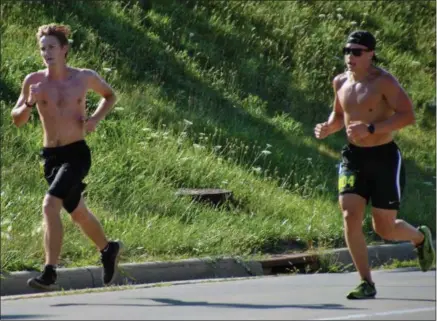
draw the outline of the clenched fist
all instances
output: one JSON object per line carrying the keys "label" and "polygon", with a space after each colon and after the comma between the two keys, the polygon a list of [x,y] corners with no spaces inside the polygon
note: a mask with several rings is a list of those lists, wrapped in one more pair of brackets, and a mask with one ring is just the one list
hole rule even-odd
{"label": "clenched fist", "polygon": [[368,126],[366,124],[359,121],[351,121],[347,127],[347,128],[346,132],[348,137],[353,140],[358,140],[362,139],[366,137],[370,134],[368,130]]}
{"label": "clenched fist", "polygon": [[328,122],[323,122],[325,123],[321,123],[317,124],[314,130],[315,136],[318,139],[323,139],[327,137],[330,133],[329,132],[329,127]]}
{"label": "clenched fist", "polygon": [[86,127],[84,127],[87,134],[90,133],[94,132],[96,129],[98,122],[95,118],[91,117],[82,116],[81,115],[80,120],[83,124]]}
{"label": "clenched fist", "polygon": [[41,98],[42,90],[41,82],[38,82],[40,83],[30,85],[29,90],[29,97],[27,101],[30,105],[32,105],[34,104]]}

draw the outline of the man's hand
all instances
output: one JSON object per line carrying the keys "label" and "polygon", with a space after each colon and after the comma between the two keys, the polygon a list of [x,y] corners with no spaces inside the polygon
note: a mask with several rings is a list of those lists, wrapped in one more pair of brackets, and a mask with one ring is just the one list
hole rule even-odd
{"label": "man's hand", "polygon": [[315,136],[318,139],[323,139],[327,137],[330,134],[328,122],[323,122],[325,123],[321,123],[317,124],[314,130]]}
{"label": "man's hand", "polygon": [[353,140],[358,140],[363,139],[369,135],[370,134],[368,130],[367,124],[364,123],[360,121],[351,121],[347,127],[347,128],[346,132],[348,137]]}
{"label": "man's hand", "polygon": [[81,120],[84,124],[86,133],[90,133],[95,131],[98,123],[97,119],[96,119],[92,117],[89,118],[85,117],[81,117]]}
{"label": "man's hand", "polygon": [[34,105],[37,101],[41,99],[42,90],[41,87],[41,82],[38,82],[38,83],[30,85],[29,90],[29,97],[27,101],[30,105]]}

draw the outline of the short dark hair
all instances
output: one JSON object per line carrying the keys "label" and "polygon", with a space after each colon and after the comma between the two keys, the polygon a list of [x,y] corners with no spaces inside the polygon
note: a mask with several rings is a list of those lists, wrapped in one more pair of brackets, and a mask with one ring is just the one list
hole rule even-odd
{"label": "short dark hair", "polygon": [[36,35],[38,40],[39,40],[44,36],[53,36],[57,38],[59,42],[62,47],[68,45],[69,43],[68,38],[70,34],[70,26],[52,23],[40,26]]}

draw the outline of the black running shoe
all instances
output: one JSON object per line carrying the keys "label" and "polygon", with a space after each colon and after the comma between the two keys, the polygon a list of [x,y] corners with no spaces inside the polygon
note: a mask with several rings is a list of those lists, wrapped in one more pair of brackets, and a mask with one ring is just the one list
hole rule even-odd
{"label": "black running shoe", "polygon": [[57,274],[55,268],[52,266],[49,265],[45,266],[44,270],[41,275],[31,278],[27,281],[28,286],[29,286],[36,289],[43,290],[51,291],[56,290],[58,289],[58,285],[56,284]]}
{"label": "black running shoe", "polygon": [[110,241],[105,249],[101,251],[101,261],[103,265],[102,275],[103,283],[105,286],[109,285],[113,283],[117,275],[117,268],[119,257],[121,253],[123,246],[122,242],[118,241]]}

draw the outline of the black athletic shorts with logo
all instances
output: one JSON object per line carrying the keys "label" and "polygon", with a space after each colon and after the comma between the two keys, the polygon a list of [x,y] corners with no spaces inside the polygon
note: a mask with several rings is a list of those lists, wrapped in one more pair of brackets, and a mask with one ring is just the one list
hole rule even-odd
{"label": "black athletic shorts with logo", "polygon": [[344,146],[341,153],[342,159],[339,169],[338,189],[340,195],[350,193],[357,194],[365,198],[367,202],[371,201],[372,207],[384,209],[391,209],[398,210],[400,205],[402,194],[405,184],[405,171],[401,153],[396,143],[392,142],[383,145],[372,147],[360,147],[350,144]]}
{"label": "black athletic shorts with logo", "polygon": [[82,140],[63,146],[58,147],[42,148],[41,155],[44,160],[44,176],[49,185],[48,194],[62,199],[63,205],[67,212],[72,213],[79,204],[82,193],[86,186],[82,181],[88,173],[91,166],[91,153],[86,141]]}

